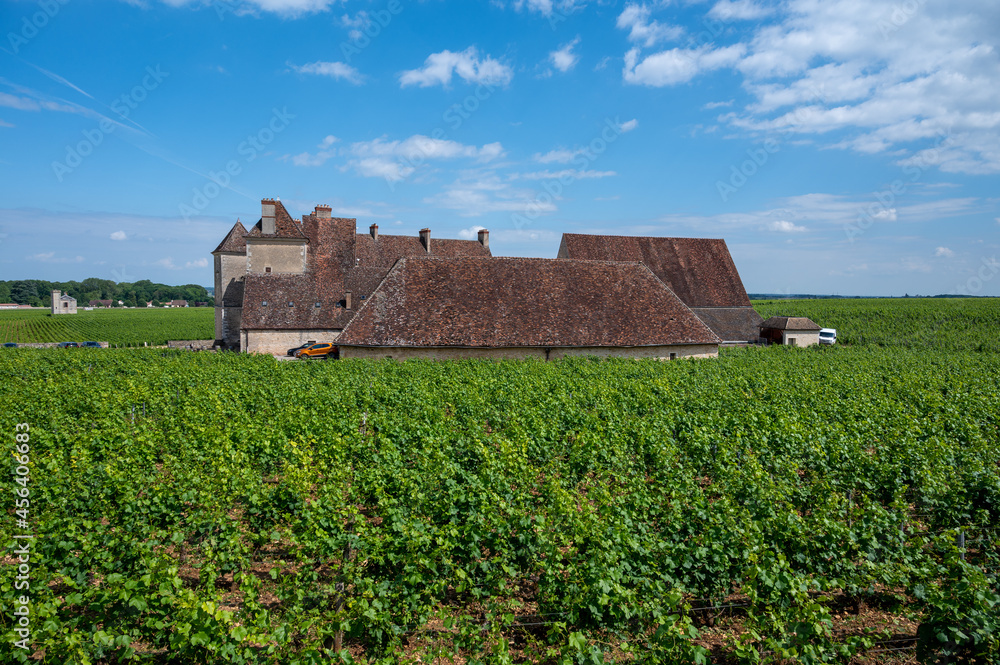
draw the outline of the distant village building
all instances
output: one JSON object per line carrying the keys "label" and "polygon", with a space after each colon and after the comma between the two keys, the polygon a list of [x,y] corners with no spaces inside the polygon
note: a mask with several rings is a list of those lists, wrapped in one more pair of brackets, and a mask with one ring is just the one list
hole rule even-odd
{"label": "distant village building", "polygon": [[89,307],[94,308],[111,308],[113,304],[113,300],[100,299],[102,300],[93,300],[89,301]]}
{"label": "distant village building", "polygon": [[821,327],[808,318],[804,317],[787,317],[775,316],[768,319],[761,324],[761,337],[772,344],[778,344],[803,347],[818,344]]}
{"label": "distant village building", "polygon": [[60,290],[52,290],[51,314],[77,314],[77,303],[76,299],[68,295],[63,295]]}
{"label": "distant village building", "polygon": [[168,307],[175,308],[184,308],[188,307],[188,302],[185,300],[171,300],[167,305]]}
{"label": "distant village building", "polygon": [[493,258],[487,230],[479,230],[477,240],[432,239],[430,228],[414,236],[384,236],[373,223],[368,233],[357,233],[355,219],[332,218],[330,206],[320,205],[299,220],[293,219],[278,199],[262,199],[260,220],[247,231],[239,219],[213,253],[215,269],[216,347],[277,354],[309,341],[337,342],[343,357],[442,358],[554,358],[577,355],[671,358],[716,356],[720,345],[759,342],[761,317],[753,310],[724,240],[564,235],[557,259]]}
{"label": "distant village building", "polygon": [[16,309],[20,306],[19,305],[15,303],[0,303],[0,310],[7,309]]}

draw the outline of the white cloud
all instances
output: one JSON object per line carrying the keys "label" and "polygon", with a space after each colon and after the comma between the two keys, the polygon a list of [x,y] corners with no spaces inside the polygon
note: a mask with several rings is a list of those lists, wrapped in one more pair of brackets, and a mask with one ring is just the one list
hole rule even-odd
{"label": "white cloud", "polygon": [[354,84],[359,84],[363,82],[363,77],[358,70],[351,66],[341,62],[330,62],[318,61],[299,66],[292,64],[288,64],[293,70],[301,74],[309,74],[329,77],[338,80],[344,80]]}
{"label": "white cloud", "polygon": [[478,232],[481,230],[485,230],[486,227],[475,225],[467,229],[463,229],[458,232],[459,239],[470,240],[478,240]]}
{"label": "white cloud", "polygon": [[954,257],[955,253],[954,251],[946,247],[941,246],[936,248],[935,253],[935,257],[941,257],[950,258]]}
{"label": "white cloud", "polygon": [[631,119],[633,120],[626,121],[620,124],[619,128],[622,133],[626,133],[632,131],[638,127],[638,119]]}
{"label": "white cloud", "polygon": [[71,257],[56,257],[54,252],[45,252],[36,254],[26,257],[28,260],[49,263],[76,263],[83,262],[85,259],[81,256]]}
{"label": "white cloud", "polygon": [[209,264],[207,258],[200,258],[194,261],[188,261],[182,266],[175,264],[172,257],[166,257],[152,263],[154,265],[171,270],[206,268]]}
{"label": "white cloud", "polygon": [[402,180],[410,175],[421,165],[431,160],[472,159],[480,163],[487,163],[504,155],[503,146],[499,143],[486,144],[480,147],[462,144],[451,140],[437,139],[421,135],[414,135],[402,141],[397,140],[391,141],[381,138],[352,144],[348,151],[353,157],[349,163],[359,174],[368,177],[380,177],[392,181]]}
{"label": "white cloud", "polygon": [[579,170],[573,169],[565,169],[558,171],[544,171],[524,173],[516,173],[509,176],[511,180],[562,180],[597,179],[616,176],[617,172],[611,171]]}
{"label": "white cloud", "polygon": [[349,29],[348,35],[351,40],[356,41],[361,39],[363,35],[363,29],[367,27],[371,24],[371,16],[367,11],[361,10],[353,17],[347,14],[343,15],[341,19],[341,24],[345,27]]}
{"label": "white cloud", "polygon": [[[955,0],[947,5],[923,2],[903,4],[889,0],[792,0],[782,5],[775,19],[756,27],[734,69],[744,76],[743,86],[756,100],[725,119],[734,126],[752,132],[780,132],[807,135],[831,135],[830,146],[866,154],[900,152],[899,166],[959,173],[1000,173],[1000,57],[995,28],[1000,19],[1000,5],[982,0]],[[758,6],[744,0],[714,5],[715,13],[749,14]]]}
{"label": "white cloud", "polygon": [[293,156],[286,155],[281,158],[284,161],[290,161],[296,166],[316,167],[321,166],[336,155],[336,151],[330,149],[338,139],[332,135],[327,135],[318,145],[319,150],[315,153],[304,152]]}
{"label": "white cloud", "polygon": [[483,59],[479,58],[477,49],[473,46],[461,52],[452,52],[447,50],[428,56],[422,68],[402,72],[399,77],[401,87],[413,85],[428,87],[439,85],[446,87],[450,85],[453,75],[457,75],[467,83],[494,85],[506,85],[513,79],[513,71],[510,67],[487,55]]}
{"label": "white cloud", "polygon": [[579,56],[572,51],[581,41],[579,36],[573,40],[554,51],[550,52],[549,59],[553,67],[563,73],[565,73],[573,69],[579,60]]}
{"label": "white cloud", "polygon": [[882,221],[897,221],[897,208],[884,208],[871,215],[874,219]]}
{"label": "white cloud", "polygon": [[639,59],[639,49],[633,49],[626,53],[623,77],[626,83],[656,87],[673,85],[689,81],[700,73],[736,64],[744,54],[746,48],[741,44],[715,49],[700,47],[693,49],[683,49],[677,48],[664,51]]}
{"label": "white cloud", "polygon": [[110,239],[117,241],[123,241],[127,239],[127,234],[123,231],[119,230],[114,232],[110,234]]}
{"label": "white cloud", "polygon": [[711,9],[708,15],[713,18],[725,21],[740,20],[755,20],[772,14],[774,10],[772,8],[756,4],[753,0],[719,0]]}
{"label": "white cloud", "polygon": [[618,28],[629,31],[628,40],[636,43],[640,43],[646,47],[651,47],[660,42],[674,40],[683,35],[683,28],[662,24],[655,20],[650,20],[651,10],[646,4],[628,3],[617,19],[616,24]]}
{"label": "white cloud", "polygon": [[452,184],[441,194],[426,198],[424,202],[436,206],[457,211],[461,216],[471,217],[493,212],[507,212],[525,214],[532,214],[554,212],[557,208],[549,195],[532,189],[518,189],[501,180],[494,172],[468,174]]}
{"label": "white cloud", "polygon": [[567,164],[577,157],[583,155],[586,151],[583,149],[570,150],[562,148],[555,149],[543,154],[537,152],[532,158],[534,161],[545,164],[554,163]]}
{"label": "white cloud", "polygon": [[536,12],[546,17],[551,17],[558,11],[560,15],[571,12],[585,5],[587,0],[514,0],[511,4],[516,10],[521,11],[526,8],[530,11]]}
{"label": "white cloud", "polygon": [[781,233],[798,233],[807,231],[806,227],[794,224],[793,222],[785,220],[779,220],[768,223],[768,230]]}
{"label": "white cloud", "polygon": [[[293,18],[307,14],[324,12],[332,5],[341,0],[228,0],[214,4],[201,0],[162,0],[165,4],[175,7],[188,5],[196,7],[211,6],[223,17],[228,11],[238,16],[253,15],[263,12],[274,13],[289,18]],[[144,8],[147,4],[141,0],[125,0],[130,4]]]}

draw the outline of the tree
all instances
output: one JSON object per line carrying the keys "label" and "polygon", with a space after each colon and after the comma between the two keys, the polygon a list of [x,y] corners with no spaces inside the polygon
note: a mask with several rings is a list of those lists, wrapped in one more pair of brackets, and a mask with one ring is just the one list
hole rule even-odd
{"label": "tree", "polygon": [[41,301],[34,281],[30,280],[20,280],[12,283],[10,288],[11,298],[15,303],[22,304],[34,304]]}

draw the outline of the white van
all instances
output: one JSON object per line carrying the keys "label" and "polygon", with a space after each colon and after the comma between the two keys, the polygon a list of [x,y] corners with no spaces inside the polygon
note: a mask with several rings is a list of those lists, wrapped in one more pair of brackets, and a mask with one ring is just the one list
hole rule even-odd
{"label": "white van", "polygon": [[836,343],[837,335],[836,329],[828,328],[824,328],[820,330],[819,337],[819,343],[822,344],[832,345]]}

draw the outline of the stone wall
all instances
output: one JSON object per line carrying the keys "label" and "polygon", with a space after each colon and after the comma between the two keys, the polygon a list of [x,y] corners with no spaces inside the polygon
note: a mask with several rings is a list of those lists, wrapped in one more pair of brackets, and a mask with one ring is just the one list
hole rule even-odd
{"label": "stone wall", "polygon": [[273,274],[301,274],[305,272],[307,254],[307,247],[303,242],[297,241],[293,242],[274,240],[263,240],[257,239],[252,241],[248,239],[247,247],[246,268],[248,273],[264,274],[269,272]]}
{"label": "stone wall", "polygon": [[341,346],[341,358],[393,359],[398,360],[414,359],[435,360],[488,359],[497,360],[517,360],[531,358],[542,360],[574,356],[584,356],[636,358],[652,358],[666,360],[673,358],[705,358],[718,356],[718,347],[714,345],[666,345],[646,347],[576,347],[552,348],[547,355],[544,348],[524,347],[486,348],[478,349],[464,348],[347,347]]}
{"label": "stone wall", "polygon": [[242,337],[241,351],[252,353],[260,353],[276,355],[285,355],[288,349],[296,347],[309,342],[335,342],[341,331],[337,330],[244,330]]}
{"label": "stone wall", "polygon": [[782,343],[786,345],[804,347],[819,344],[819,331],[795,331],[785,330],[783,333]]}

